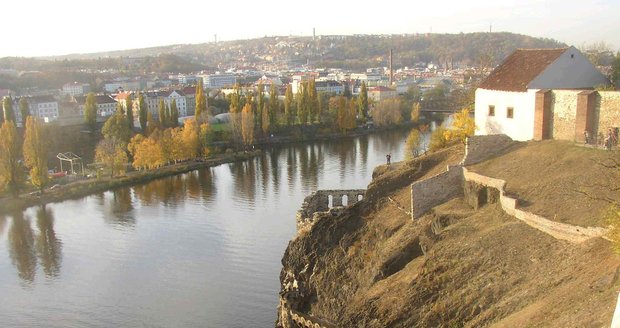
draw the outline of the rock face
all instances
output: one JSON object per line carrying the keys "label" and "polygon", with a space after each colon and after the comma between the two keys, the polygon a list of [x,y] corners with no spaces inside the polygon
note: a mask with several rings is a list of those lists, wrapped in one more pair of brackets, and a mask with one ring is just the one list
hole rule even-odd
{"label": "rock face", "polygon": [[435,207],[415,220],[387,198],[403,202],[410,198],[410,184],[419,179],[432,176],[459,162],[450,153],[453,149],[403,164],[377,168],[363,200],[352,205],[312,215],[312,224],[303,227],[287,248],[282,260],[280,303],[276,327],[418,327],[541,326],[564,327],[609,325],[617,297],[619,258],[612,253],[608,242],[600,238],[593,238],[577,245],[556,238],[533,228],[505,213],[497,202],[498,196],[492,189],[486,190],[475,184],[466,184],[464,194]]}

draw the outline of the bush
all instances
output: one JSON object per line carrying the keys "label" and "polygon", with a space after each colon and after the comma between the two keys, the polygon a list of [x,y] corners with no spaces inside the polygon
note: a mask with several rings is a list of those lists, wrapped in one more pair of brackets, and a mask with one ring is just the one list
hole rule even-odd
{"label": "bush", "polygon": [[441,149],[447,146],[448,142],[446,138],[446,129],[442,127],[438,127],[438,128],[434,130],[431,134],[431,138],[429,148],[429,150],[434,151]]}

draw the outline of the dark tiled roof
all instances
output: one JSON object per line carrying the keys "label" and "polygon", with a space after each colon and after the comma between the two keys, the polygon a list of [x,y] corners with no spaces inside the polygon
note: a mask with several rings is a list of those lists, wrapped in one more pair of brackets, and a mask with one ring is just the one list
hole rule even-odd
{"label": "dark tiled roof", "polygon": [[556,49],[518,49],[505,59],[503,63],[499,66],[478,86],[483,89],[522,92],[527,91],[527,85],[545,70],[545,69],[567,50],[567,48],[560,48]]}

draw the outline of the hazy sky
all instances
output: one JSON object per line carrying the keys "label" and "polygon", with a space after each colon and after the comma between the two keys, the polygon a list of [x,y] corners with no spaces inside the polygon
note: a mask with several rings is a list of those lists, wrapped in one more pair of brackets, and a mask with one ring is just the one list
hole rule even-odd
{"label": "hazy sky", "polygon": [[321,0],[299,1],[282,0],[260,1],[255,0],[217,1],[198,0],[182,1],[107,0],[103,1],[77,0],[3,0],[0,24],[3,39],[0,56],[37,56],[106,51],[174,44],[212,42],[216,33],[219,40],[247,39],[269,35],[311,35],[314,26],[317,34],[380,34],[403,33],[450,33],[488,31],[491,23],[494,31],[505,31],[555,39],[576,46],[603,41],[617,51],[620,47],[620,0],[457,0],[435,1],[403,0],[381,1],[349,1]]}

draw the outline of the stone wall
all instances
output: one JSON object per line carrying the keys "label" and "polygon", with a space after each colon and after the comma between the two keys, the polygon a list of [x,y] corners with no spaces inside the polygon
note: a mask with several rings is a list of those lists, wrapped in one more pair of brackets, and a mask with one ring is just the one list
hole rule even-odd
{"label": "stone wall", "polygon": [[613,127],[620,127],[620,91],[599,91],[598,94],[595,105],[595,113],[598,114],[596,119],[598,130],[598,132],[605,134],[608,128]]}
{"label": "stone wall", "polygon": [[484,161],[497,155],[504,151],[508,147],[516,143],[509,137],[502,134],[496,135],[481,135],[468,137],[466,142],[465,155],[461,165],[472,165]]}
{"label": "stone wall", "polygon": [[[606,232],[605,228],[595,227],[583,227],[566,224],[549,220],[543,217],[530,212],[525,211],[518,208],[518,200],[506,195],[505,188],[506,183],[504,180],[492,178],[475,173],[463,168],[463,175],[466,183],[474,183],[486,187],[496,189],[499,193],[499,203],[504,211],[508,214],[539,230],[559,239],[575,243],[579,243],[594,237],[603,237]],[[479,193],[480,196],[488,197],[488,193]],[[473,201],[476,203],[482,203],[482,200]],[[475,197],[475,195],[470,194],[469,197]]]}
{"label": "stone wall", "polygon": [[[344,198],[346,195],[346,206],[352,206],[363,198],[365,194],[365,189],[350,189],[348,190],[317,190],[305,198],[299,211],[298,209],[296,216],[297,224],[297,230],[299,231],[312,224],[319,215],[330,212],[332,209],[344,206]],[[330,204],[330,199],[332,200],[332,204]]]}
{"label": "stone wall", "polygon": [[448,166],[447,171],[427,179],[414,182],[411,186],[411,213],[413,219],[420,217],[432,208],[445,202],[451,199],[463,195],[462,177],[462,166]]}
{"label": "stone wall", "polygon": [[551,92],[552,96],[551,107],[553,113],[552,122],[553,139],[570,140],[574,140],[575,134],[575,122],[577,110],[577,101],[578,95],[582,90],[554,90]]}

